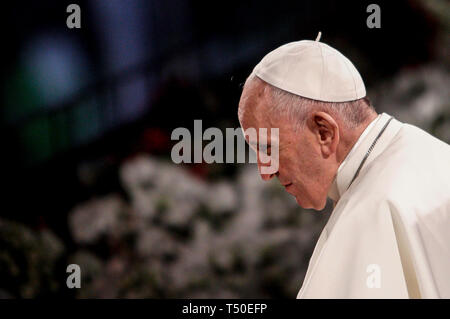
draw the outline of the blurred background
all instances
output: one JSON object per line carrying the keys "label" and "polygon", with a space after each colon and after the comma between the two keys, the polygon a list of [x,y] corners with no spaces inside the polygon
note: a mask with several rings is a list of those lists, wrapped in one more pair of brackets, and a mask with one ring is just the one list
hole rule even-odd
{"label": "blurred background", "polygon": [[[450,4],[444,0],[350,1],[273,1],[91,0],[75,2],[81,7],[81,29],[69,29],[66,25],[68,1],[16,1],[2,4],[3,47],[2,52],[1,146],[2,194],[0,213],[0,298],[30,298],[60,296],[82,298],[294,298],[300,288],[316,241],[331,212],[331,204],[320,212],[301,209],[276,181],[262,183],[255,164],[174,164],[170,158],[172,130],[178,127],[193,129],[194,119],[202,119],[203,127],[238,128],[237,107],[244,80],[264,55],[282,44],[303,39],[313,39],[322,31],[322,41],[338,49],[356,65],[366,83],[368,94],[378,113],[387,112],[401,121],[416,125],[448,143],[450,139],[449,66]],[[381,7],[381,29],[368,29],[366,7],[373,1]],[[68,289],[66,267],[72,263],[81,265],[81,289]]]}

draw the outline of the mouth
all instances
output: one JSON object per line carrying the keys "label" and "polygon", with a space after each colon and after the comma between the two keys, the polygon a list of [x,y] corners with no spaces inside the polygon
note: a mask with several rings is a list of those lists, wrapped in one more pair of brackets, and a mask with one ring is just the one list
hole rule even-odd
{"label": "mouth", "polygon": [[290,183],[282,184],[282,186],[284,186],[286,192],[292,195],[294,195],[293,192],[293,190],[291,186],[294,184],[291,181]]}

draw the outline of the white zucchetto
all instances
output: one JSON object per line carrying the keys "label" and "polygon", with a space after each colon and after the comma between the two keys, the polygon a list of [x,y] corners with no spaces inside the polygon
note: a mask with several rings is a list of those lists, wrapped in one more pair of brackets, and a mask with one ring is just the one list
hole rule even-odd
{"label": "white zucchetto", "polygon": [[252,72],[262,80],[278,88],[300,96],[316,100],[328,102],[341,102],[357,100],[366,96],[366,91],[364,83],[359,73],[353,64],[340,52],[324,43],[319,42],[320,32],[316,41],[306,40],[292,42],[281,46],[267,54],[256,66]]}

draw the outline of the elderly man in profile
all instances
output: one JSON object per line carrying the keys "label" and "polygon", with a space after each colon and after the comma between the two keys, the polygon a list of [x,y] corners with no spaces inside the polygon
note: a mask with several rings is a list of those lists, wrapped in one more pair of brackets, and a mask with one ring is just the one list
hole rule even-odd
{"label": "elderly man in profile", "polygon": [[399,121],[388,114],[377,114],[367,98],[363,80],[354,65],[338,51],[319,41],[320,35],[316,41],[305,40],[286,44],[267,54],[255,68],[246,81],[239,104],[238,114],[242,129],[279,128],[278,138],[267,138],[267,145],[257,145],[255,149],[278,149],[278,169],[271,174],[262,174],[261,169],[265,164],[257,159],[262,179],[266,181],[276,177],[302,208],[324,209],[328,197],[333,200],[334,209],[317,242],[302,286],[296,298],[450,298],[450,146],[416,127]]}

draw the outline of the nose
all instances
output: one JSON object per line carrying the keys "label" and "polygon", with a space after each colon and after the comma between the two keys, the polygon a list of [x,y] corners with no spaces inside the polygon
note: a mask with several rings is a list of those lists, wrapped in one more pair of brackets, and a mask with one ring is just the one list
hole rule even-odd
{"label": "nose", "polygon": [[271,180],[274,176],[275,177],[279,175],[279,173],[277,170],[275,173],[269,174],[265,174],[261,173],[261,166],[267,166],[263,164],[261,164],[258,160],[258,167],[259,173],[262,179],[262,180],[267,181]]}
{"label": "nose", "polygon": [[261,177],[264,181],[268,181],[272,179],[275,175],[276,177],[276,174],[261,174],[260,172]]}

